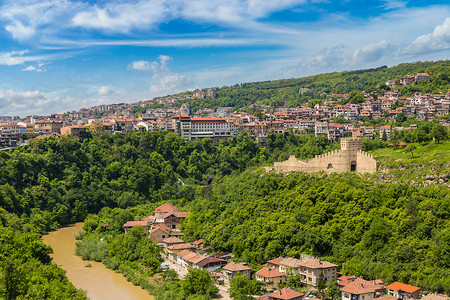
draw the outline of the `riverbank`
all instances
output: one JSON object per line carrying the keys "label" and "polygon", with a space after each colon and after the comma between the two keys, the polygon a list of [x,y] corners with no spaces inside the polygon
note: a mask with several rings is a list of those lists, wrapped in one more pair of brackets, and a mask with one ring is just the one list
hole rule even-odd
{"label": "riverbank", "polygon": [[[150,295],[146,291],[126,280],[122,275],[111,270],[105,267],[103,263],[91,261],[84,261],[79,257],[75,255],[75,239],[74,234],[78,233],[84,224],[80,222],[49,233],[43,236],[43,240],[47,245],[51,246],[54,252],[51,256],[56,264],[65,270],[68,278],[77,288],[81,288],[87,292],[87,296],[92,300],[125,300],[129,299],[144,300],[152,300],[155,298]],[[86,267],[89,263],[90,267]]]}

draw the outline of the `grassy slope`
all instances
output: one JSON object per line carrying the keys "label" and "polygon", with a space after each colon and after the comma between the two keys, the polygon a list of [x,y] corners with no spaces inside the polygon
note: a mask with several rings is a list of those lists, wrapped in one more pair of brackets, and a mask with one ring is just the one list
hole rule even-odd
{"label": "grassy slope", "polygon": [[417,149],[413,151],[414,156],[407,152],[402,148],[395,149],[391,148],[378,149],[370,152],[381,163],[380,167],[380,171],[391,175],[386,178],[392,180],[403,178],[409,181],[422,182],[426,180],[426,177],[435,177],[432,181],[439,182],[439,177],[444,176],[450,177],[450,140],[439,144],[433,142],[425,145],[416,144]]}

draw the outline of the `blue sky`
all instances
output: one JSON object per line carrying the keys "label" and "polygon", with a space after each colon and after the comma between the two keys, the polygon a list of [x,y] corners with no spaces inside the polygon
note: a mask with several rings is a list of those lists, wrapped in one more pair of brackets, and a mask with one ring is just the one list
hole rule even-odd
{"label": "blue sky", "polygon": [[344,0],[340,1],[312,0],[116,0],[85,1],[62,0],[1,0],[0,5],[0,115],[21,115],[58,113],[101,104],[138,101],[192,89],[228,85],[245,82],[297,77],[326,72],[366,68],[422,60],[450,59],[450,4],[446,1],[417,1],[395,0],[365,1]]}

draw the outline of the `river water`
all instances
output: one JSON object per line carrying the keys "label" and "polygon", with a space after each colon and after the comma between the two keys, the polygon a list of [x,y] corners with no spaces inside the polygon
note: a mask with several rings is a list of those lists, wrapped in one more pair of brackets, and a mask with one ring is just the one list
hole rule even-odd
{"label": "river water", "polygon": [[[155,298],[150,295],[144,290],[128,281],[120,274],[113,271],[105,267],[102,263],[89,261],[83,261],[80,257],[75,255],[75,240],[74,236],[82,227],[84,223],[77,223],[49,233],[43,236],[43,242],[53,247],[53,261],[63,269],[66,270],[68,279],[77,287],[87,291],[88,297],[92,300],[152,300]],[[89,262],[93,267],[85,267]]]}

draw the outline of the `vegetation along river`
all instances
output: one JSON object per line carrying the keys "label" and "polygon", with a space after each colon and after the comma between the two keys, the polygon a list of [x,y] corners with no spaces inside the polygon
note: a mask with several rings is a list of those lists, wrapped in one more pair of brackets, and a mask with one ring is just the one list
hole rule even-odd
{"label": "vegetation along river", "polygon": [[[76,287],[87,291],[88,297],[92,300],[125,300],[129,299],[138,300],[154,300],[153,296],[149,295],[146,291],[126,280],[122,275],[107,268],[100,262],[84,261],[78,256],[75,255],[75,239],[74,235],[82,228],[83,223],[77,223],[49,233],[43,236],[43,241],[52,247],[54,252],[52,255],[54,262],[67,272],[67,277]],[[89,262],[93,266],[85,267]]]}

